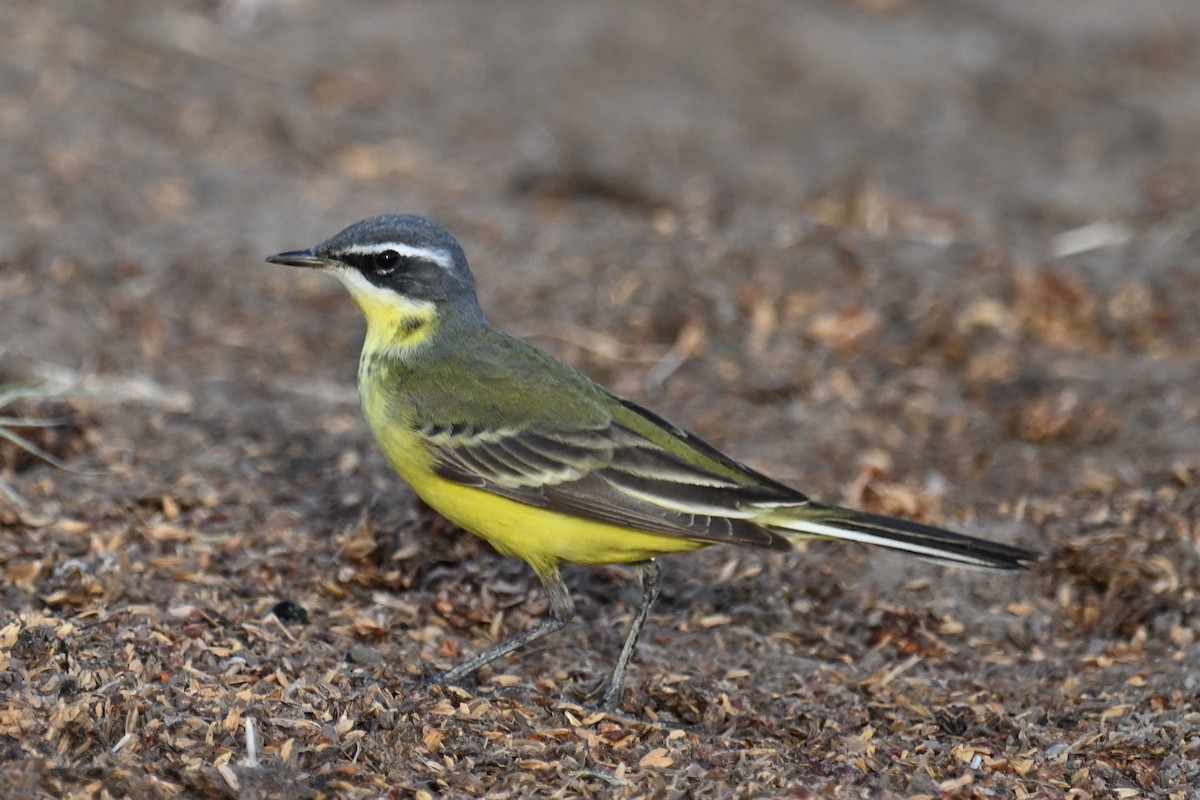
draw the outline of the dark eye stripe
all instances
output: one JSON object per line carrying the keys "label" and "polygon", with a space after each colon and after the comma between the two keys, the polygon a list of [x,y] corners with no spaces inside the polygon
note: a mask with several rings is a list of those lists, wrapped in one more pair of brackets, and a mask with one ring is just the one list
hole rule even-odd
{"label": "dark eye stripe", "polygon": [[395,250],[386,250],[374,255],[373,260],[373,265],[375,269],[380,271],[393,269],[400,263],[400,256]]}
{"label": "dark eye stripe", "polygon": [[343,260],[368,276],[374,275],[381,276],[389,275],[399,270],[409,270],[419,259],[389,249],[373,253],[358,253],[348,254]]}

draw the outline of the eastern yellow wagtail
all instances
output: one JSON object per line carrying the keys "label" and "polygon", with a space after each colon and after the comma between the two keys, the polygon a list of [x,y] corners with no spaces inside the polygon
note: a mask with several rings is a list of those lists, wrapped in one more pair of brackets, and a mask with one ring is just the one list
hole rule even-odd
{"label": "eastern yellow wagtail", "polygon": [[610,709],[618,699],[628,663],[662,579],[655,556],[723,543],[785,550],[798,539],[825,538],[871,543],[948,563],[1011,570],[1037,559],[1032,552],[907,521],[816,503],[801,493],[756,472],[636,404],[615,395],[554,358],[490,326],[481,312],[467,260],[458,242],[439,225],[418,216],[387,215],[358,222],[316,247],[271,256],[269,262],[330,271],[344,283],[368,320],[357,380],[364,414],[391,465],[422,499],[451,521],[488,541],[499,553],[521,557],[537,572],[550,599],[550,616],[541,623],[433,677],[433,682],[453,682],[566,624],[574,615],[574,603],[559,573],[558,563],[635,565],[642,584],[643,598],[600,704]]}

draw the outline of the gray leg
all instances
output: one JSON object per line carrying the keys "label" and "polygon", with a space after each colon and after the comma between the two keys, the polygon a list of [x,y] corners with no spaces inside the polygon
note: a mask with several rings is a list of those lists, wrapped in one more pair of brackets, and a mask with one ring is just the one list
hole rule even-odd
{"label": "gray leg", "polygon": [[642,603],[632,623],[621,653],[610,679],[603,693],[599,706],[600,710],[610,710],[615,707],[621,693],[627,668],[645,621],[652,606],[659,596],[661,590],[662,574],[660,565],[654,559],[634,565],[638,572],[643,592]]}
{"label": "gray leg", "polygon": [[426,682],[432,684],[455,683],[487,664],[565,626],[575,615],[574,603],[556,568],[549,572],[539,575],[550,601],[550,616],[534,627],[514,636],[451,668],[432,676]]}

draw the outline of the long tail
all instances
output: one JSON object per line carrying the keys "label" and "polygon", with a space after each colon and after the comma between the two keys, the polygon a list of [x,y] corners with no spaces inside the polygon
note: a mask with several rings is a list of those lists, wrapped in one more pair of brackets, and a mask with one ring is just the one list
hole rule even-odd
{"label": "long tail", "polygon": [[1006,570],[1024,569],[1038,559],[1038,553],[953,532],[916,522],[837,507],[811,503],[805,505],[771,509],[770,516],[760,524],[792,541],[815,538],[839,539],[872,544],[942,562],[968,566]]}

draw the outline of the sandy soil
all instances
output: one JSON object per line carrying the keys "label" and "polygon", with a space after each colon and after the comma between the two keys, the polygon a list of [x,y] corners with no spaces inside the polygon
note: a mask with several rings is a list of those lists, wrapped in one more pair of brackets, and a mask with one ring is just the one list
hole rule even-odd
{"label": "sandy soil", "polygon": [[[0,795],[38,797],[752,797],[1196,798],[1200,777],[1200,641],[1200,6],[1192,1],[864,0],[639,3],[238,1],[159,4],[107,1],[0,5],[0,382],[90,392],[70,402],[23,400],[2,411],[68,419],[30,436],[87,473],[61,471],[0,442],[0,474],[29,504],[0,504]],[[782,556],[721,549],[665,560],[667,585],[632,667],[621,716],[586,709],[616,656],[637,596],[622,569],[568,571],[582,620],[461,688],[415,690],[415,679],[534,621],[546,604],[528,570],[433,516],[389,472],[359,417],[353,383],[362,321],[335,282],[262,263],[264,255],[313,244],[363,216],[400,210],[435,217],[458,235],[471,257],[489,317],[767,472],[828,500],[921,518],[1041,550],[1044,562],[1021,576],[948,570],[863,548],[817,545]]]}

